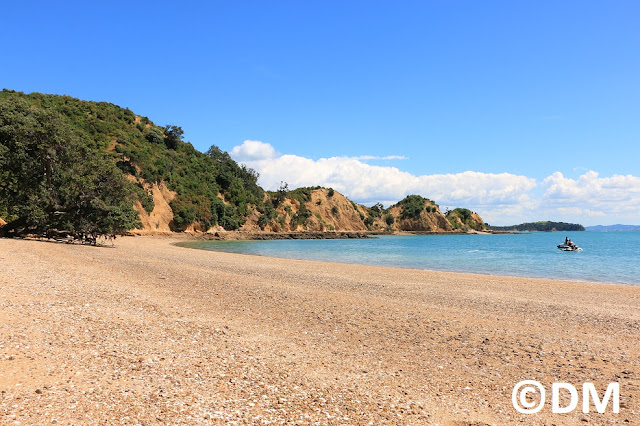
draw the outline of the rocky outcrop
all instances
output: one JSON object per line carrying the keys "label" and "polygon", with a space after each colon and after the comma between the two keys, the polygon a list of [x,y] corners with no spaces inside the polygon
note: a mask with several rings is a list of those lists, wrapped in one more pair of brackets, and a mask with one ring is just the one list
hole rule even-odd
{"label": "rocky outcrop", "polygon": [[483,219],[476,213],[464,208],[457,208],[447,213],[446,217],[453,229],[460,231],[486,231],[487,229]]}
{"label": "rocky outcrop", "polygon": [[[194,234],[206,234],[214,238],[227,239],[225,238],[242,239],[249,235],[253,239],[273,239],[276,233],[285,238],[317,238],[324,233],[332,233],[344,238],[364,235],[373,232],[392,232],[445,233],[484,229],[484,223],[478,215],[465,209],[457,209],[445,215],[433,201],[419,196],[410,196],[386,210],[373,209],[351,201],[341,194],[331,189],[317,187],[300,189],[288,192],[288,196],[273,208],[274,200],[265,194],[264,208],[255,207],[250,211],[245,223],[238,231],[226,231],[219,225],[206,230],[198,223],[190,224],[183,232]],[[176,195],[163,184],[142,184],[153,196],[154,208],[151,213],[146,212],[140,202],[136,202],[134,207],[139,214],[142,227],[131,232],[138,235],[170,234],[175,230],[173,226],[173,213],[170,203]]]}
{"label": "rocky outcrop", "polygon": [[[138,201],[134,204],[134,209],[138,212],[142,227],[138,229],[134,229],[130,231],[134,235],[143,235],[169,234],[173,232],[172,221],[173,223],[173,211],[169,204],[175,197],[176,193],[168,189],[164,183],[145,184],[145,188],[152,193],[154,204],[153,211],[149,213],[143,208],[142,204]],[[196,223],[186,230],[196,232],[204,230],[198,228]]]}
{"label": "rocky outcrop", "polygon": [[417,216],[409,217],[405,215],[405,209],[401,206],[397,205],[389,209],[387,214],[391,214],[395,221],[389,226],[395,231],[422,232],[451,232],[453,229],[445,216],[440,210],[438,206],[425,200],[424,208],[419,212]]}
{"label": "rocky outcrop", "polygon": [[[324,188],[293,190],[291,197],[284,199],[275,209],[275,215],[270,220],[261,222],[261,215],[256,210],[250,214],[247,221],[241,228],[241,232],[326,232],[331,231],[342,232],[366,232],[370,229],[365,225],[364,220],[368,213],[368,208],[352,202],[341,194],[333,190]],[[266,198],[265,203],[270,205],[271,201]]]}

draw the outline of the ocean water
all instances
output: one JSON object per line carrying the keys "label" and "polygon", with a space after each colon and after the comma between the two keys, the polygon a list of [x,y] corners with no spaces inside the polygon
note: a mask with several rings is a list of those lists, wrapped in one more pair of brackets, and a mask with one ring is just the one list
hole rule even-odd
{"label": "ocean water", "polygon": [[[640,285],[640,232],[566,232],[488,235],[421,235],[381,236],[369,239],[317,240],[229,241],[200,241],[181,244],[192,248],[276,257],[422,269],[513,276],[549,278],[583,281],[632,284]],[[556,246],[564,242],[565,235],[582,248],[581,252],[565,252],[558,250]]]}

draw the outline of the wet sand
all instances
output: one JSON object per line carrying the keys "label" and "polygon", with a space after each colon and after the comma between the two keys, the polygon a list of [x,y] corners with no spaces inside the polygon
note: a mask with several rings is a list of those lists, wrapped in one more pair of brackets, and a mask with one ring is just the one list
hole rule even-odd
{"label": "wet sand", "polygon": [[[22,240],[0,240],[0,423],[45,424],[261,423],[320,424],[602,424],[617,423],[640,424],[640,287],[438,272],[281,259],[204,251],[174,246],[175,238],[130,237],[117,240],[115,247],[94,247]],[[593,382],[602,395],[609,382],[620,382],[620,414],[612,414],[610,404],[604,414],[581,412],[582,400],[571,414],[551,414],[551,395],[539,414],[521,415],[511,405],[511,391],[517,382],[528,379],[542,382],[550,392],[553,381],[573,383],[582,395],[582,382]]]}

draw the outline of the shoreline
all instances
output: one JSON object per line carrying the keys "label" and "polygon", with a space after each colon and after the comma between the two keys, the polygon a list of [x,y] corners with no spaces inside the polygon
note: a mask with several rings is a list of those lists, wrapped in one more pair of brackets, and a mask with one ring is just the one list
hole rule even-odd
{"label": "shoreline", "polygon": [[[192,423],[286,421],[330,423],[512,424],[517,422],[555,424],[640,422],[640,286],[523,278],[286,259],[187,249],[173,245],[177,238],[129,237],[116,240],[115,247],[96,247],[22,240],[0,240],[0,259],[6,270],[0,277],[0,416],[25,423],[98,421],[107,423],[184,422]],[[530,416],[517,413],[511,405],[511,387],[525,379],[537,380],[549,387],[557,380],[572,383],[594,382],[601,393],[609,382],[620,382],[621,414],[576,412],[560,415],[546,409]]]}
{"label": "shoreline", "polygon": [[491,235],[514,234],[521,234],[527,232],[511,231],[493,231],[489,230],[483,231],[397,231],[390,232],[386,231],[297,231],[279,232],[257,231],[227,231],[205,232],[149,232],[138,230],[134,230],[124,236],[141,237],[167,237],[182,238],[198,240],[219,240],[223,241],[246,240],[283,240],[290,239],[294,240],[313,239],[364,239],[382,235]]}
{"label": "shoreline", "polygon": [[[393,265],[379,265],[371,263],[362,263],[336,260],[332,261],[302,257],[300,258],[280,256],[276,256],[268,254],[246,253],[222,250],[213,250],[203,247],[195,245],[191,246],[190,243],[198,243],[210,241],[250,241],[289,240],[293,238],[265,238],[264,240],[256,239],[227,239],[185,238],[180,241],[176,241],[173,245],[184,248],[214,252],[220,252],[248,256],[256,256],[266,258],[312,261],[333,264],[356,265],[376,267],[387,267],[408,270],[438,272],[458,274],[469,274],[481,276],[511,278],[534,279],[581,283],[632,286],[640,287],[640,281],[636,282],[618,282],[603,280],[588,280],[560,278],[540,275],[536,276],[530,275],[512,275],[501,273],[484,272],[444,269],[439,269],[421,268],[413,266]],[[366,238],[375,238],[380,235],[393,236],[416,235],[416,234],[399,234],[378,234],[374,236],[363,237]],[[342,238],[326,238],[329,239],[347,239],[353,237],[344,237]],[[482,235],[480,234],[462,234],[465,235]],[[298,238],[301,239],[315,239],[313,238]],[[446,235],[458,235],[456,234],[443,234]],[[426,234],[417,234],[419,235],[428,235]]]}

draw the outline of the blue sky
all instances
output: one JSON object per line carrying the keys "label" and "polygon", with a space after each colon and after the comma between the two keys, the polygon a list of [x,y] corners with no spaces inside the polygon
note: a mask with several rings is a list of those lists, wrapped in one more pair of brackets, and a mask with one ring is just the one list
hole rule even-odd
{"label": "blue sky", "polygon": [[108,101],[129,108],[159,124],[182,125],[187,139],[203,152],[213,143],[260,171],[264,187],[283,180],[295,184],[330,184],[360,202],[393,202],[410,192],[419,192],[443,205],[471,207],[492,223],[507,224],[527,220],[567,220],[586,224],[627,222],[640,223],[640,36],[640,3],[633,1],[544,1],[296,2],[22,2],[3,4],[1,86],[19,91],[66,94],[84,99]]}

